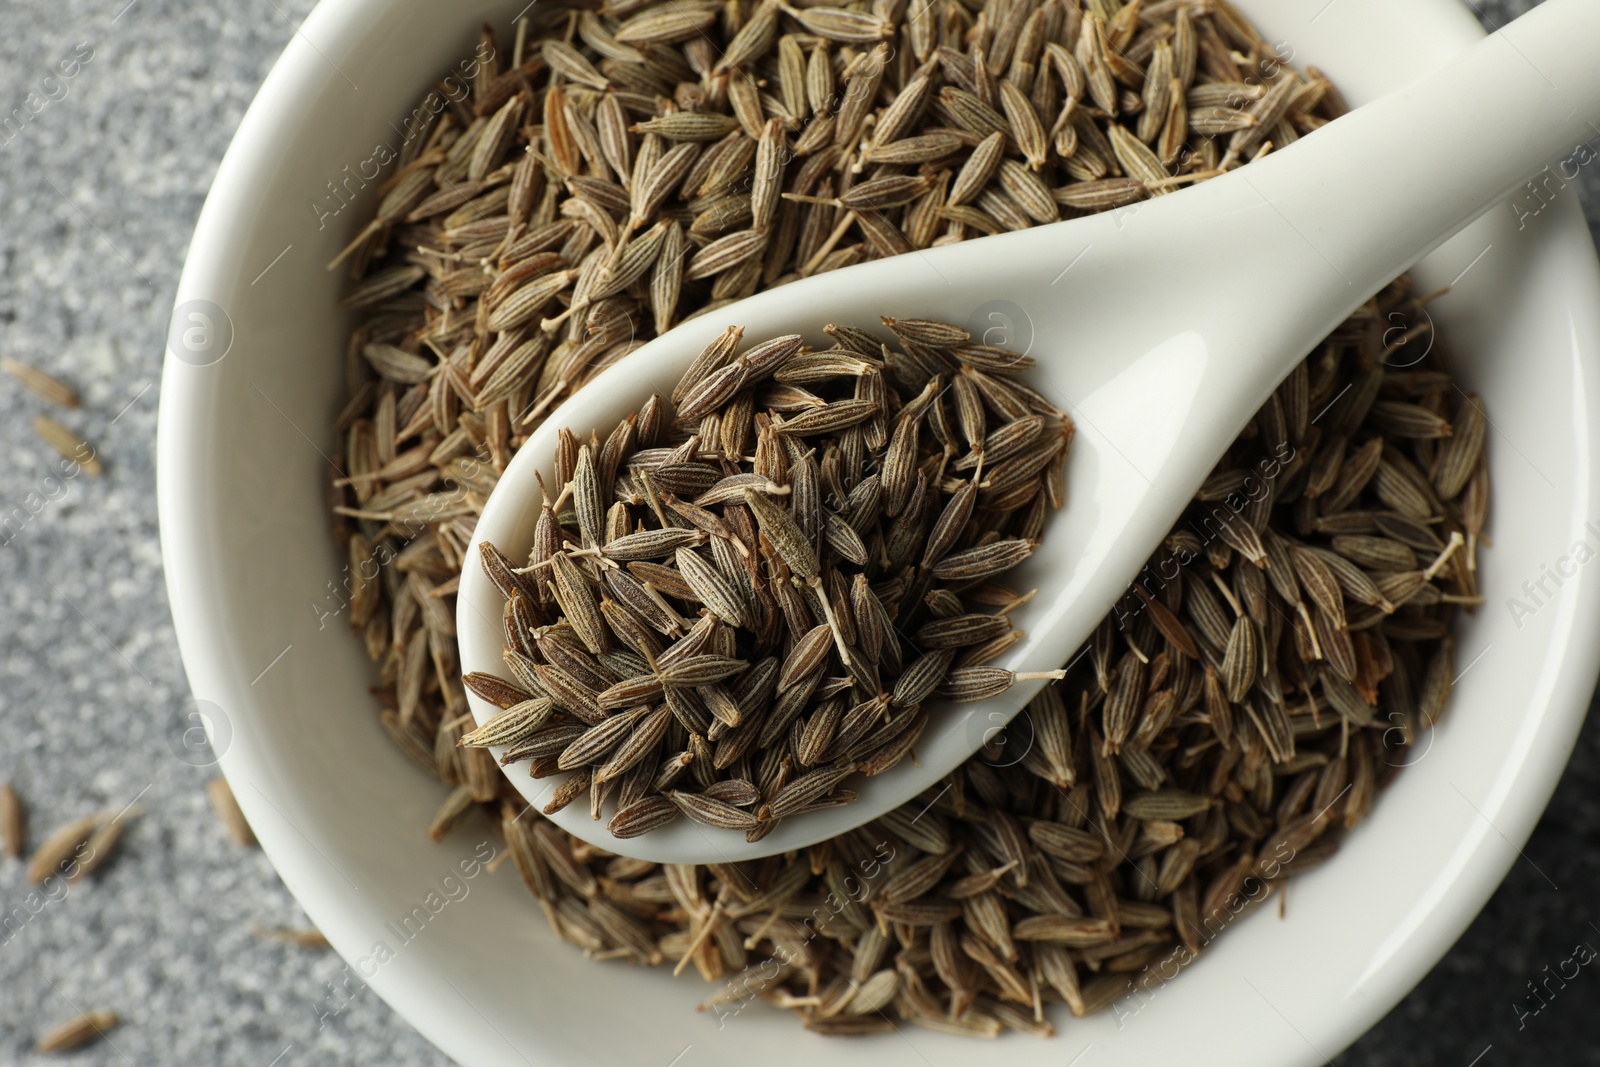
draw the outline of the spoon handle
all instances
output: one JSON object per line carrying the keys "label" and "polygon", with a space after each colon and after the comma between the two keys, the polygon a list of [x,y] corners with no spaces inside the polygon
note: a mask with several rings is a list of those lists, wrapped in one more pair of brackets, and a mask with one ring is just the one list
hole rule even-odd
{"label": "spoon handle", "polygon": [[[1584,143],[1600,137],[1600,67],[1593,50],[1600,37],[1600,3],[1595,0],[1549,0],[1419,80],[1310,134],[1280,156],[1271,154],[1248,168],[1249,183],[1332,269],[1326,276],[1338,288],[1335,270],[1351,290],[1374,291],[1517,189],[1546,161],[1586,151]],[[1521,219],[1531,209],[1512,204]]]}

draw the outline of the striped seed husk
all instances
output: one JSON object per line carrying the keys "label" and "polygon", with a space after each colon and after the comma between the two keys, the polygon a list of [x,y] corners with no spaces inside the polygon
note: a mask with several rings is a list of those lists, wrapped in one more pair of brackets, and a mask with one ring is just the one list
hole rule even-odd
{"label": "striped seed husk", "polygon": [[218,777],[210,780],[207,785],[208,796],[213,808],[229,836],[240,847],[255,847],[258,843],[225,778]]}
{"label": "striped seed husk", "polygon": [[121,1019],[116,1013],[108,1011],[93,1011],[78,1015],[50,1029],[36,1040],[35,1050],[41,1053],[52,1053],[69,1051],[102,1038],[107,1031],[117,1026]]}
{"label": "striped seed husk", "polygon": [[75,408],[80,406],[80,399],[76,391],[69,385],[52,375],[30,364],[7,357],[0,357],[0,369],[45,401],[63,408]]}
{"label": "striped seed husk", "polygon": [[8,857],[16,859],[22,856],[26,846],[26,812],[20,800],[9,782],[0,783],[0,846]]}
{"label": "striped seed husk", "polygon": [[33,424],[36,435],[62,457],[79,465],[84,472],[97,477],[103,473],[103,467],[94,447],[75,431],[47,416],[39,414],[34,417]]}

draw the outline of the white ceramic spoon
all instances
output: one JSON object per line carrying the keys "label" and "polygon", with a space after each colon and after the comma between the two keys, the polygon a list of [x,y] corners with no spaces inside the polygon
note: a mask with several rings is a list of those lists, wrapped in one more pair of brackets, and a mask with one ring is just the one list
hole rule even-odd
{"label": "white ceramic spoon", "polygon": [[[608,369],[553,413],[508,465],[480,520],[461,580],[457,617],[463,670],[504,674],[501,628],[503,598],[481,571],[477,543],[489,540],[514,559],[526,559],[541,498],[536,472],[548,483],[558,428],[605,435],[652,392],[668,393],[692,358],[727,325],[743,325],[747,343],[798,331],[822,346],[829,321],[875,328],[881,315],[965,323],[977,334],[999,326],[1012,347],[1028,347],[1040,363],[1027,380],[1069,412],[1078,426],[1068,465],[1068,505],[1051,521],[1035,557],[1006,581],[1039,594],[1012,617],[1027,635],[1001,663],[1019,672],[1055,669],[1077,651],[1133,580],[1239,430],[1301,358],[1382,286],[1508,195],[1540,164],[1600,135],[1600,68],[1592,53],[1600,35],[1600,0],[1551,0],[1465,52],[1445,67],[1228,176],[1117,211],[867,263],[772,289],[676,328]],[[664,863],[730,862],[792,850],[844,832],[914,798],[974,753],[1032,697],[1041,683],[1033,681],[986,702],[936,707],[915,755],[881,776],[849,780],[857,802],[784,820],[760,843],[682,819],[638,838],[616,839],[580,799],[553,817],[565,830],[616,853]],[[558,779],[532,780],[520,763],[506,772],[530,802],[542,807]],[[479,724],[499,711],[474,695],[469,699]],[[1012,747],[1031,741],[1027,729],[1015,729]]]}

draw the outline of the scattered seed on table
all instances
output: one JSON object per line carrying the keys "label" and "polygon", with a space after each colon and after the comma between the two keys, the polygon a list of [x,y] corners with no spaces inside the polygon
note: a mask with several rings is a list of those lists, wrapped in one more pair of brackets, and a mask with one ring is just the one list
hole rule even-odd
{"label": "scattered seed on table", "polygon": [[94,1011],[77,1016],[62,1023],[48,1031],[37,1040],[35,1047],[37,1052],[50,1053],[69,1051],[104,1037],[105,1033],[119,1024],[120,1018],[116,1013],[107,1011]]}
{"label": "scattered seed on table", "polygon": [[29,364],[10,358],[0,358],[0,368],[42,399],[57,406],[65,408],[76,408],[80,406],[80,398],[73,388],[52,375]]}
{"label": "scattered seed on table", "polygon": [[258,843],[225,778],[217,777],[210,780],[207,785],[207,794],[214,811],[223,824],[230,838],[240,847],[255,847]]}

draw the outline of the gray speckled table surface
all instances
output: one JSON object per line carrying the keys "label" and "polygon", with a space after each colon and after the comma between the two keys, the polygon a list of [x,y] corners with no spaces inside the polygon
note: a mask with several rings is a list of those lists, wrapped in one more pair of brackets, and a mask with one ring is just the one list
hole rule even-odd
{"label": "gray speckled table surface", "polygon": [[[305,919],[261,852],[232,845],[206,805],[207,772],[172,757],[166,723],[188,694],[169,623],[158,542],[154,466],[157,388],[167,317],[193,224],[221,155],[256,88],[311,5],[309,0],[219,5],[186,0],[7,0],[0,9],[0,116],[12,115],[60,58],[91,55],[30,121],[0,133],[0,353],[47,367],[80,389],[84,405],[61,418],[96,443],[106,475],[50,482],[57,460],[35,437],[30,422],[43,405],[8,379],[0,380],[0,516],[28,515],[0,530],[0,778],[12,782],[32,813],[34,839],[65,820],[101,807],[141,806],[113,860],[99,873],[32,911],[21,862],[0,859],[0,1064],[36,1064],[32,1041],[48,1025],[81,1009],[113,1008],[127,1021],[69,1063],[309,1067],[314,1064],[434,1065],[448,1062],[368,991],[320,1031],[312,1008],[342,965],[332,954],[260,941],[250,927],[294,926]],[[1595,1015],[1600,976],[1585,970],[1533,1015],[1527,987],[1584,942],[1600,944],[1600,720],[1592,717],[1550,808],[1509,877],[1464,937],[1421,985],[1337,1062],[1351,1065],[1600,1064]],[[1600,232],[1600,180],[1591,168],[1575,190]],[[1532,5],[1526,0],[1483,0],[1479,16],[1494,25]]]}

